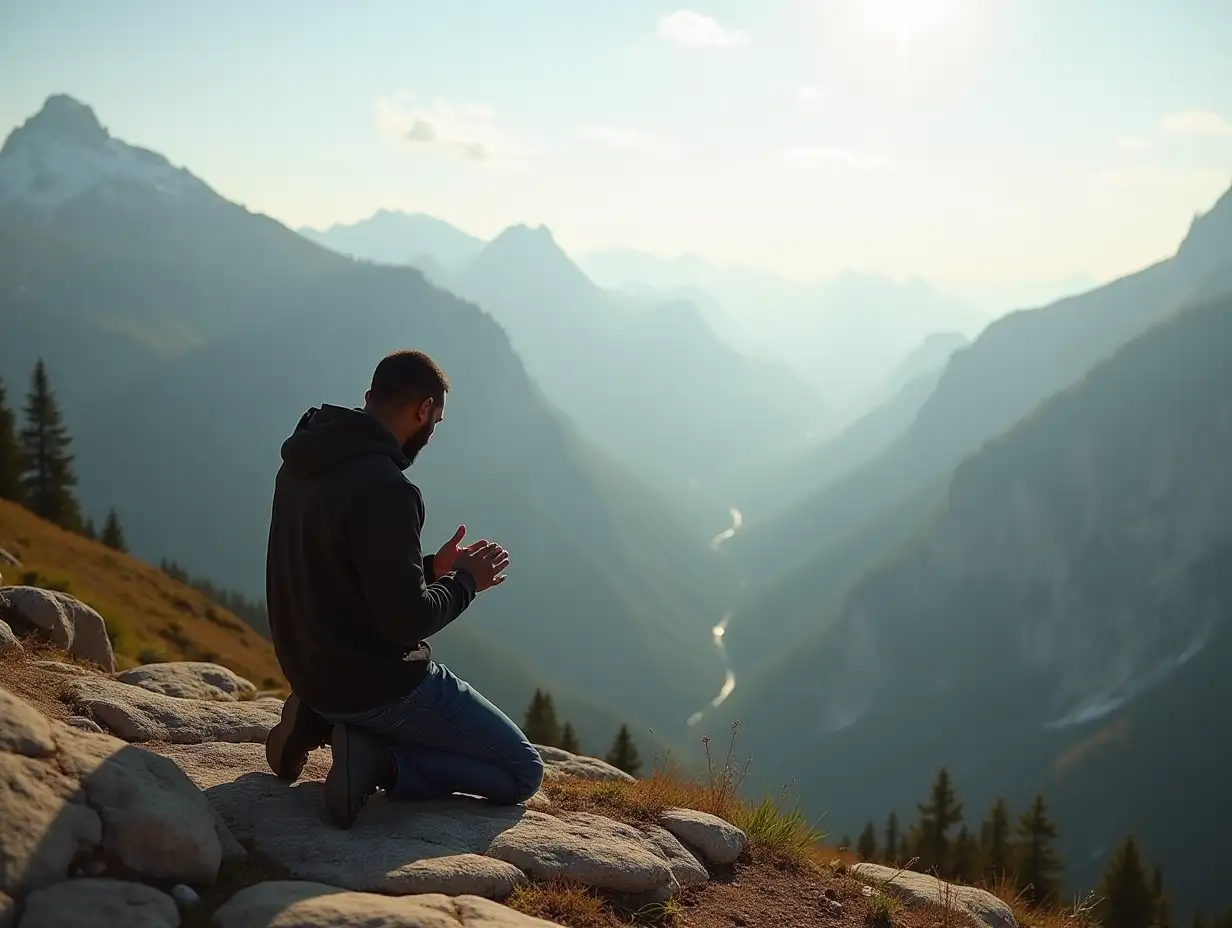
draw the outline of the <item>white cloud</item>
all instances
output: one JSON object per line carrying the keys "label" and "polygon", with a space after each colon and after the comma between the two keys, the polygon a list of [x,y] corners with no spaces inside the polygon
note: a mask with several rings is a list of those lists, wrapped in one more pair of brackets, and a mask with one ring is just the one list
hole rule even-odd
{"label": "white cloud", "polygon": [[404,95],[397,100],[379,99],[376,104],[376,121],[380,130],[413,150],[432,150],[460,159],[493,166],[507,167],[520,165],[528,151],[527,147],[516,142],[509,132],[498,125],[495,111],[489,106],[477,104],[456,105],[438,101],[428,106],[411,106]]}
{"label": "white cloud", "polygon": [[612,149],[645,153],[654,153],[662,150],[664,146],[658,139],[651,135],[636,129],[615,127],[607,125],[596,124],[579,126],[576,131],[579,137],[600,143]]}
{"label": "white cloud", "polygon": [[1151,147],[1151,140],[1140,137],[1128,137],[1120,137],[1115,144],[1119,148],[1129,150],[1143,150]]}
{"label": "white cloud", "polygon": [[824,93],[821,88],[810,85],[802,85],[797,88],[796,95],[797,101],[802,104],[817,104],[824,101]]}
{"label": "white cloud", "polygon": [[1232,135],[1232,123],[1214,111],[1200,111],[1196,110],[1171,114],[1165,117],[1161,124],[1161,128],[1168,132],[1188,134],[1221,135]]}
{"label": "white cloud", "polygon": [[784,162],[793,168],[817,168],[829,166],[836,166],[862,172],[890,171],[894,166],[894,159],[887,154],[866,153],[839,147],[817,146],[819,147],[799,147],[788,150],[784,155]]}
{"label": "white cloud", "polygon": [[740,46],[748,44],[749,38],[745,32],[725,27],[713,18],[690,10],[681,9],[665,16],[659,22],[658,33],[659,37],[680,46],[695,47],[723,48]]}

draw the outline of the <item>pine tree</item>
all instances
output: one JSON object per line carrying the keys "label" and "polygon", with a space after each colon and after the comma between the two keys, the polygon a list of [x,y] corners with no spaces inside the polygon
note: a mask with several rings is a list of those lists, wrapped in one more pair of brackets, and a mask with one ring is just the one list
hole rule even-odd
{"label": "pine tree", "polygon": [[1154,894],[1134,838],[1130,834],[1109,861],[1101,877],[1097,894],[1102,900],[1099,907],[1100,925],[1104,928],[1152,928],[1154,916]]}
{"label": "pine tree", "polygon": [[628,726],[622,724],[612,746],[605,759],[610,764],[636,777],[641,768],[642,763],[632,739]]}
{"label": "pine tree", "polygon": [[82,527],[81,534],[88,539],[98,541],[97,531],[92,517],[87,517],[84,522]]}
{"label": "pine tree", "polygon": [[61,413],[43,363],[41,359],[36,364],[25,410],[26,424],[19,435],[26,467],[23,483],[26,504],[36,514],[66,529],[76,530],[80,524],[79,506],[71,489],[77,482],[72,466],[73,456],[67,452],[71,439],[62,421]]}
{"label": "pine tree", "polygon": [[552,698],[549,693],[536,689],[525,716],[524,733],[531,744],[558,747],[561,739],[561,731],[556,715]]}
{"label": "pine tree", "polygon": [[856,852],[860,861],[875,861],[877,854],[877,842],[874,824],[870,820],[858,838]]}
{"label": "pine tree", "polygon": [[888,817],[885,832],[885,845],[883,854],[886,863],[893,864],[897,862],[899,850],[899,825],[896,813],[892,811]]}
{"label": "pine tree", "polygon": [[973,882],[977,874],[978,860],[978,845],[965,824],[960,829],[955,839],[952,851],[949,878],[956,881],[966,883]]}
{"label": "pine tree", "polygon": [[979,866],[983,875],[994,884],[1006,878],[1010,871],[1012,863],[1012,848],[1010,838],[1010,815],[1008,805],[1004,798],[999,798],[991,809],[981,828]]}
{"label": "pine tree", "polygon": [[1154,919],[1152,923],[1153,928],[1171,928],[1170,900],[1164,886],[1162,869],[1157,863],[1153,869],[1151,885],[1154,902]]}
{"label": "pine tree", "polygon": [[562,730],[559,747],[562,749],[571,753],[578,754],[581,750],[579,741],[571,722],[566,722]]}
{"label": "pine tree", "polygon": [[840,840],[838,847],[842,850],[850,850],[852,847],[852,842],[850,837],[848,834],[844,834]]}
{"label": "pine tree", "polygon": [[962,804],[957,801],[950,776],[946,768],[942,768],[934,781],[928,802],[918,806],[921,817],[915,828],[915,843],[921,869],[928,871],[936,870],[940,875],[948,872],[950,861],[951,844],[948,834],[950,829],[962,821]]}
{"label": "pine tree", "polygon": [[17,438],[14,412],[6,404],[6,392],[4,382],[0,378],[0,499],[21,503],[25,497],[21,478],[25,468],[22,450]]}
{"label": "pine tree", "polygon": [[1016,859],[1019,887],[1026,901],[1033,904],[1039,904],[1055,896],[1061,889],[1060,876],[1063,870],[1063,864],[1053,845],[1058,835],[1058,826],[1048,818],[1046,802],[1042,796],[1036,796],[1031,808],[1023,814],[1018,823],[1016,847]]}
{"label": "pine tree", "polygon": [[116,512],[113,507],[108,513],[100,540],[102,544],[117,551],[128,552],[123,531]]}

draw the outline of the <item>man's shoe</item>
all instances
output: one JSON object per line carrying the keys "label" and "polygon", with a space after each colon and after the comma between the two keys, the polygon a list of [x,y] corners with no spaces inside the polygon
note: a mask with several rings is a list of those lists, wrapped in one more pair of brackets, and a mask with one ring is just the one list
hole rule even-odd
{"label": "man's shoe", "polygon": [[388,745],[365,731],[337,723],[333,728],[331,742],[334,761],[325,783],[325,795],[328,817],[337,828],[349,829],[369,796],[388,782],[391,768],[391,754]]}
{"label": "man's shoe", "polygon": [[299,777],[312,750],[327,743],[330,736],[330,723],[300,701],[293,692],[285,702],[280,721],[268,733],[265,743],[267,762],[273,774],[286,781],[293,781]]}

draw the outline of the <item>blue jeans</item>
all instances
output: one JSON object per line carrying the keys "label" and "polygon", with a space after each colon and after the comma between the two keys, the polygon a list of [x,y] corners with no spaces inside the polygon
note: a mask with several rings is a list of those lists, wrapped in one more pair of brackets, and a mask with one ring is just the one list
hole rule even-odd
{"label": "blue jeans", "polygon": [[395,784],[389,794],[394,798],[421,800],[443,798],[459,792],[483,797],[500,804],[513,805],[531,798],[542,783],[544,767],[541,757],[516,724],[492,703],[441,664],[429,660],[429,673],[413,691],[383,706],[361,713],[325,716],[330,721],[366,730],[391,746],[397,769]]}

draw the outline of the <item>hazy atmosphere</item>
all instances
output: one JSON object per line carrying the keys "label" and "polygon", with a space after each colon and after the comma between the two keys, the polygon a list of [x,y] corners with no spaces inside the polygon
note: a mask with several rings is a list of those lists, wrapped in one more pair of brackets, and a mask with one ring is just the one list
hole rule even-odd
{"label": "hazy atmosphere", "polygon": [[174,926],[314,925],[340,919],[503,928],[780,928],[799,924],[1079,928],[1232,928],[1225,834],[1232,826],[1232,756],[1221,734],[1232,694],[1232,4],[1215,0],[717,0],[702,6],[544,2],[7,2],[0,10],[0,759],[0,881],[0,926],[133,924],[139,908]]}

